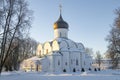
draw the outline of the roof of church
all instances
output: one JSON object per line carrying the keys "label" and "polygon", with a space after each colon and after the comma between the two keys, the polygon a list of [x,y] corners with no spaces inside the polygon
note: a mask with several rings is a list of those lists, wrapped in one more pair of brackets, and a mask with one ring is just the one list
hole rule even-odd
{"label": "roof of church", "polygon": [[35,63],[36,64],[40,64],[40,61],[43,59],[36,56],[33,56],[33,57],[26,59],[22,62],[22,64],[26,64],[26,62],[31,62],[31,61]]}
{"label": "roof of church", "polygon": [[67,22],[64,21],[61,14],[60,15],[60,16],[58,20],[54,23],[54,29],[63,28],[68,29],[69,26]]}
{"label": "roof of church", "polygon": [[[54,40],[58,41],[59,44],[64,41],[64,42],[67,44],[68,48],[73,48],[73,46],[77,48],[75,49],[78,49],[78,45],[81,49],[84,49],[84,45],[81,43],[77,43],[71,40],[72,39],[62,38],[57,38],[53,40],[54,42]],[[61,45],[61,47],[62,47],[62,46]]]}

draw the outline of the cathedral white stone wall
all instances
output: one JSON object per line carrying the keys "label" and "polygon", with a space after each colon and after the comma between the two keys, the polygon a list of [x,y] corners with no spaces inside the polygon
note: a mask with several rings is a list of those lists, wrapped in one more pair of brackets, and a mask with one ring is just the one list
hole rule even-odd
{"label": "cathedral white stone wall", "polygon": [[69,26],[68,26],[67,22],[64,21],[60,13],[60,16],[58,20],[54,23],[54,39],[51,41],[46,42],[42,44],[39,44],[37,50],[36,54],[37,54],[38,57],[42,58],[41,65],[42,63],[42,71],[46,72],[50,71],[51,72],[77,72],[83,70],[81,69],[87,70],[93,68],[91,67],[92,61],[92,60],[91,56],[86,53],[85,50],[85,49],[82,43],[77,43],[73,41],[68,38],[68,30]]}
{"label": "cathedral white stone wall", "polygon": [[[77,71],[81,71],[82,67],[83,68],[87,70],[90,68],[92,68],[91,66],[92,62],[92,58],[85,52],[85,48],[84,48],[83,44],[79,43],[76,43],[69,39],[59,38],[56,39],[50,42],[47,42],[43,44],[39,44],[38,47],[37,52],[37,56],[42,57],[43,59],[42,70],[46,72],[46,71],[59,72],[63,72],[65,70],[67,72],[73,72],[75,69],[76,73]],[[44,52],[41,52],[42,51]]]}

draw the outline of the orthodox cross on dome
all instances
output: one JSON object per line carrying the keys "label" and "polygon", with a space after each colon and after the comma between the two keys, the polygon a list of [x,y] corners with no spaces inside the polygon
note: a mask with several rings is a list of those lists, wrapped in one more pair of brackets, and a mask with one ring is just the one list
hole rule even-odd
{"label": "orthodox cross on dome", "polygon": [[60,11],[60,15],[62,12],[62,5],[60,3],[59,7]]}

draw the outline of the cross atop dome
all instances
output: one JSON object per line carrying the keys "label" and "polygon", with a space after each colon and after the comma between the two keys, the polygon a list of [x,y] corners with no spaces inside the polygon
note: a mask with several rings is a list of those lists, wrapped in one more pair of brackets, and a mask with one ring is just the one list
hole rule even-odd
{"label": "cross atop dome", "polygon": [[68,29],[69,26],[68,26],[67,22],[64,21],[61,14],[62,14],[62,5],[60,3],[59,7],[60,11],[60,15],[58,19],[54,24],[54,30],[57,29]]}
{"label": "cross atop dome", "polygon": [[60,11],[60,16],[62,13],[62,5],[60,3],[59,7]]}
{"label": "cross atop dome", "polygon": [[57,21],[55,22],[53,27],[54,31],[54,38],[62,38],[60,37],[64,38],[68,38],[68,30],[69,26],[67,22],[63,20],[62,15],[62,7],[63,6],[59,5],[60,15]]}

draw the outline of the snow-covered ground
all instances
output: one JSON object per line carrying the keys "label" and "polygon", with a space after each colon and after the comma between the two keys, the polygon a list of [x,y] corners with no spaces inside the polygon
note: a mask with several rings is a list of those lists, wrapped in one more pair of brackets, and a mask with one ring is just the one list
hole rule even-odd
{"label": "snow-covered ground", "polygon": [[120,70],[104,70],[100,71],[96,71],[98,72],[93,71],[89,72],[77,73],[48,73],[34,72],[19,72],[21,71],[15,72],[3,72],[0,77],[0,80],[120,80]]}

